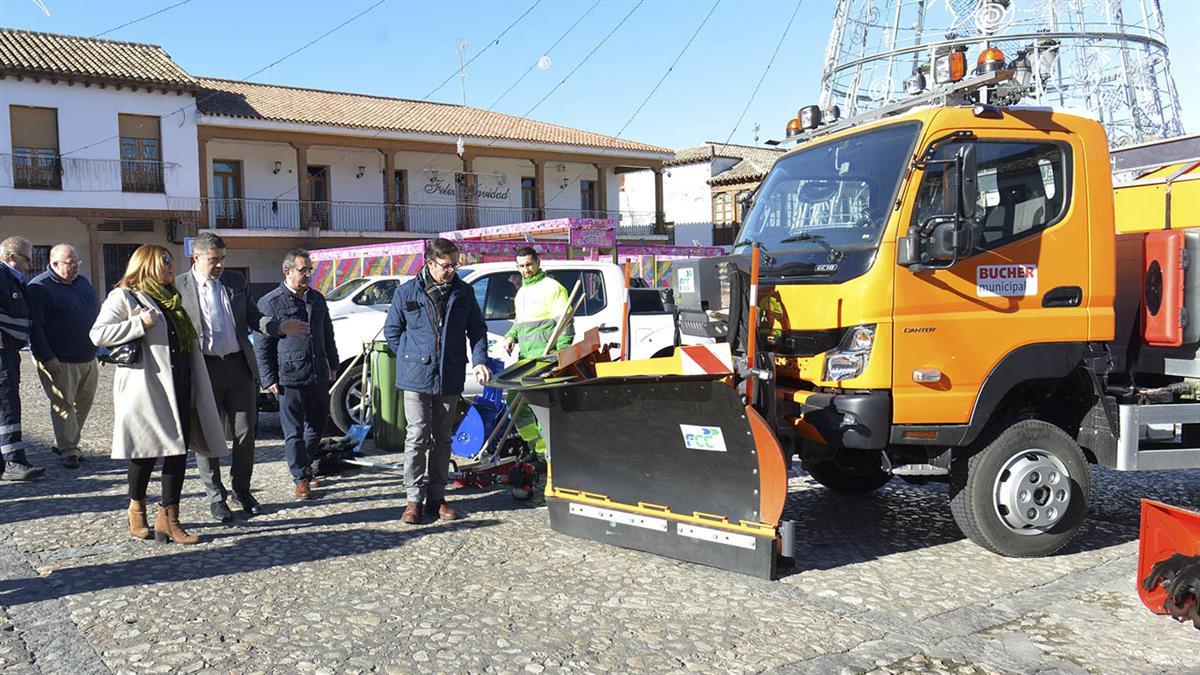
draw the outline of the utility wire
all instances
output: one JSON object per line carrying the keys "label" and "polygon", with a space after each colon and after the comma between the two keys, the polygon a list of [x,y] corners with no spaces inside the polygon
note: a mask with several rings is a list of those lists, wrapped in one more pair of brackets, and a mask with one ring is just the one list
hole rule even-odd
{"label": "utility wire", "polygon": [[729,143],[744,117],[771,68],[786,38],[804,0],[798,0],[796,6],[774,51],[767,65],[759,79],[737,120],[726,139],[725,144]]}
{"label": "utility wire", "polygon": [[[528,15],[540,4],[542,0],[535,0],[535,2],[490,41],[485,47],[456,69],[440,84],[428,92],[419,102],[426,102],[439,90],[456,77],[468,65],[493,46],[499,44],[501,38]],[[322,174],[327,177],[331,176],[332,168],[346,159],[355,150],[346,150],[338,159],[322,168]],[[417,107],[413,106],[412,114],[406,116],[395,123],[396,130],[400,130],[417,112]],[[296,186],[291,186],[278,194],[272,199],[280,199],[285,195],[297,189]],[[377,138],[390,129],[380,129],[367,138]],[[432,166],[433,160],[425,168]],[[384,179],[391,180],[391,176]],[[600,0],[596,0],[598,5]],[[434,155],[435,159],[439,155]]]}
{"label": "utility wire", "polygon": [[[698,35],[714,13],[721,0],[716,0],[709,11],[659,80],[616,134],[613,138],[619,138],[655,94],[688,50]],[[561,189],[555,196],[547,200],[547,206],[565,193]],[[573,182],[581,177],[586,169],[577,173],[569,182]],[[601,156],[607,151],[601,151]],[[607,210],[606,207],[598,210]]]}
{"label": "utility wire", "polygon": [[[268,70],[335,33],[351,23],[384,4],[387,0],[379,0],[362,11],[349,18],[280,58],[244,77],[243,80],[248,80]],[[60,156],[65,156],[100,145],[120,137],[118,134],[78,147],[66,152],[60,153]],[[201,102],[218,95],[224,92],[216,91],[179,108],[163,117],[168,117],[198,106]]]}
{"label": "utility wire", "polygon": [[[551,52],[600,4],[601,0],[596,0],[549,48],[543,51],[543,55],[547,55]],[[528,69],[488,106],[488,110],[492,109],[517,86],[539,65],[540,59],[530,65]]]}
{"label": "utility wire", "polygon": [[166,12],[177,7],[187,4],[193,0],[180,0],[180,1],[151,13],[126,22],[122,24],[91,36],[91,38],[98,38],[135,24]]}
{"label": "utility wire", "polygon": [[482,49],[465,62],[441,83],[424,96],[422,100],[427,100],[448,83],[469,65],[495,45],[499,44],[500,39],[537,7],[543,0],[535,0],[531,6],[523,13],[514,20]]}

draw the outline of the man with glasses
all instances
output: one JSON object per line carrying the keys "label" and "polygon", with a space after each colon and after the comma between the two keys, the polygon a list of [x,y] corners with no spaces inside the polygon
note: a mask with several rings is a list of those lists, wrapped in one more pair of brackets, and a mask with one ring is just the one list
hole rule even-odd
{"label": "man with glasses", "polygon": [[468,345],[474,374],[481,384],[490,381],[491,372],[487,365],[487,328],[473,290],[456,275],[460,250],[452,241],[435,237],[425,248],[425,263],[418,276],[396,288],[384,327],[384,335],[396,358],[396,389],[403,390],[406,427],[404,473],[407,501],[401,520],[407,524],[416,524],[422,521],[422,502],[426,514],[434,518],[457,519],[462,514],[445,503],[444,491],[448,478],[452,434],[457,402],[464,388]]}
{"label": "man with glasses", "polygon": [[55,439],[54,451],[63,456],[63,465],[70,469],[78,468],[82,458],[79,446],[82,429],[90,412],[97,388],[99,368],[96,359],[96,348],[89,338],[89,332],[99,312],[99,304],[93,285],[79,271],[81,261],[75,248],[61,242],[51,249],[48,269],[31,280],[28,287],[32,308],[33,328],[31,349],[38,366],[39,378],[50,402],[51,418]]}
{"label": "man with glasses", "polygon": [[331,320],[324,295],[309,287],[313,270],[310,253],[304,249],[293,249],[287,253],[282,265],[284,280],[280,286],[263,296],[258,303],[259,311],[271,320],[283,323],[294,320],[308,323],[310,332],[281,336],[267,336],[254,342],[261,381],[266,390],[278,397],[288,466],[294,483],[294,496],[298,501],[312,498],[311,490],[319,485],[310,467],[329,416],[329,387],[339,365]]}
{"label": "man with glasses", "polygon": [[196,456],[197,469],[206,493],[213,518],[222,523],[232,523],[234,516],[227,503],[228,499],[248,517],[262,513],[262,507],[250,491],[254,464],[259,369],[250,338],[250,330],[273,337],[302,336],[309,332],[308,323],[295,319],[280,322],[262,314],[250,297],[247,282],[239,272],[225,270],[226,244],[221,237],[210,232],[201,232],[193,241],[191,269],[176,276],[176,286],[182,295],[184,307],[196,330],[222,424],[233,442],[229,474],[232,495],[222,483],[219,458]]}
{"label": "man with glasses", "polygon": [[20,377],[20,351],[29,341],[33,326],[31,309],[27,294],[26,277],[32,264],[33,247],[29,240],[15,236],[0,241],[0,454],[3,458],[3,480],[28,480],[43,474],[43,468],[31,465],[25,455],[21,424]]}

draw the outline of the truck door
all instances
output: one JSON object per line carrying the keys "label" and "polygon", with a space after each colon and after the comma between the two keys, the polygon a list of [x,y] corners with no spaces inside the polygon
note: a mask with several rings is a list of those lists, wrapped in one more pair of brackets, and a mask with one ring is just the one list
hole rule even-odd
{"label": "truck door", "polygon": [[[1037,131],[1036,136],[1029,130],[992,129],[975,132],[979,191],[975,219],[979,228],[973,254],[948,269],[913,272],[904,266],[895,266],[894,325],[894,424],[963,424],[969,421],[984,381],[1005,369],[1031,369],[1040,360],[1027,357],[1036,350],[1042,358],[1060,348],[1033,346],[1085,342],[1088,335],[1089,248],[1081,146],[1076,137],[1066,133]],[[952,167],[933,165],[914,174],[907,203],[912,205],[898,232],[904,236],[908,227],[945,212],[951,203],[944,191]],[[953,157],[959,150],[958,142],[945,144],[936,152],[939,158]],[[1020,379],[1036,378],[1037,372],[1027,372]]]}

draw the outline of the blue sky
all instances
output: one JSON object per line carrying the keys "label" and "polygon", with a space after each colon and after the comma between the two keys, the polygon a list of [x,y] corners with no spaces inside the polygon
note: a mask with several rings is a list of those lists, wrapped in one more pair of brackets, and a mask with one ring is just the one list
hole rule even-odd
{"label": "blue sky", "polygon": [[[467,58],[478,55],[496,35],[530,7],[534,0],[510,0],[425,2],[390,0],[323,40],[251,79],[255,81],[421,99],[457,70],[459,40],[468,39]],[[687,53],[621,136],[676,149],[728,137],[774,49],[796,4],[790,0],[722,0]],[[191,74],[241,80],[372,5],[376,0],[193,0],[104,37],[159,44]],[[536,119],[615,135],[644,100],[712,7],[712,0],[645,0],[603,46],[529,116]],[[777,59],[732,140],[751,144],[758,123],[760,140],[782,137],[784,126],[799,106],[816,102],[823,56],[832,23],[834,0],[805,0]],[[488,109],[577,20],[592,7],[594,0],[544,0],[468,67],[467,104]],[[42,0],[52,14],[47,17],[33,0],[0,0],[0,26],[91,36],[173,4],[179,0]],[[604,0],[551,52],[548,70],[534,69],[494,106],[496,111],[523,115],[568,74],[635,5],[638,0]],[[1195,28],[1200,27],[1200,0],[1162,0],[1174,73],[1188,132],[1200,132],[1200,78],[1187,70],[1200,62]],[[444,102],[462,100],[457,76],[430,97]]]}

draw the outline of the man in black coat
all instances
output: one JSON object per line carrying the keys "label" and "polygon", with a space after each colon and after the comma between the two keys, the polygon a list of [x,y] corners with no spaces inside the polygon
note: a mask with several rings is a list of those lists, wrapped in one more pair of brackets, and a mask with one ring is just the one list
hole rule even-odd
{"label": "man in black coat", "polygon": [[261,512],[261,506],[251,493],[251,480],[254,464],[259,369],[249,332],[254,330],[268,337],[305,336],[309,329],[307,322],[297,319],[279,321],[262,313],[249,296],[246,280],[239,273],[223,270],[226,246],[222,238],[205,231],[195,238],[192,251],[193,267],[176,277],[176,285],[182,296],[184,307],[196,330],[219,412],[228,437],[233,441],[230,474],[232,496],[221,482],[219,459],[197,455],[197,468],[206,492],[214,519],[226,523],[233,521],[233,514],[226,502],[228,498],[249,516]]}
{"label": "man in black coat", "polygon": [[329,416],[329,388],[339,366],[332,325],[325,298],[321,293],[309,287],[313,270],[310,253],[303,249],[294,249],[286,255],[283,264],[284,283],[259,299],[258,307],[263,314],[279,321],[298,320],[307,322],[313,329],[303,336],[271,337],[256,341],[255,345],[263,387],[280,399],[280,416],[284,434],[286,459],[295,485],[294,496],[299,500],[308,500],[317,482],[309,468]]}

